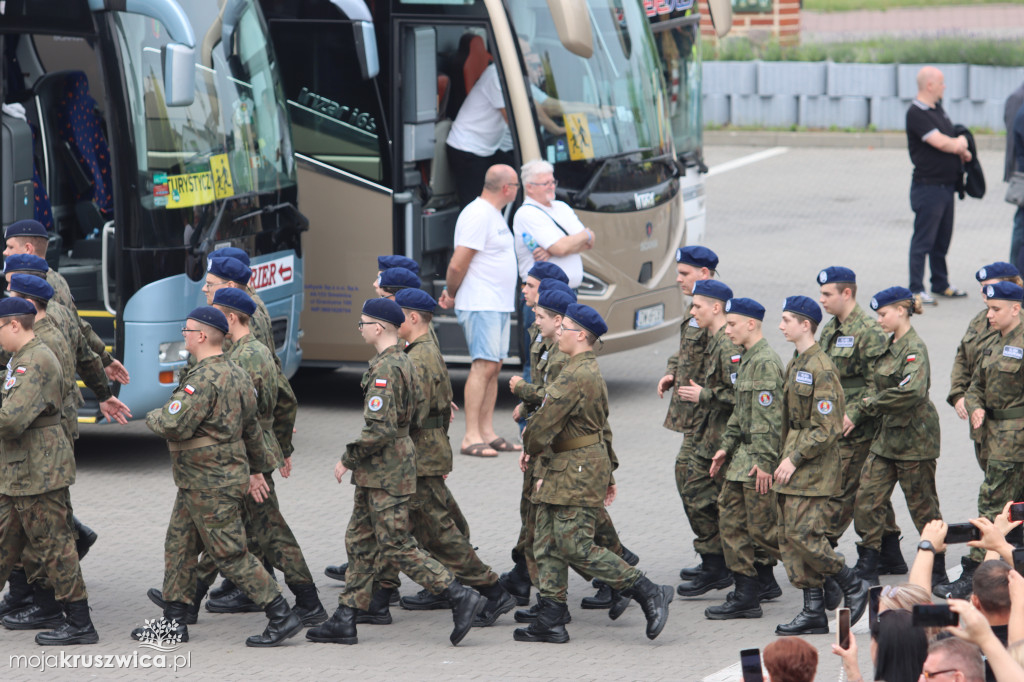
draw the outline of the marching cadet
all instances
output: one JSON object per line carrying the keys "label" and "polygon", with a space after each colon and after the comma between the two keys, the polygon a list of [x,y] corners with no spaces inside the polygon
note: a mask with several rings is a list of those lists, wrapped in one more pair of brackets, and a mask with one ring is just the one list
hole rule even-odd
{"label": "marching cadet", "polygon": [[307,631],[307,639],[316,642],[356,644],[356,610],[368,610],[371,604],[376,565],[392,564],[433,594],[440,594],[452,607],[454,627],[449,640],[456,646],[464,637],[487,602],[479,593],[460,584],[446,567],[418,547],[409,534],[409,502],[416,489],[416,465],[410,429],[414,413],[414,368],[398,337],[398,329],[406,319],[398,304],[387,298],[368,299],[363,305],[359,328],[365,342],[377,350],[362,383],[366,402],[364,412],[365,425],[358,439],[348,444],[342,457],[335,467],[335,477],[339,483],[350,469],[355,488],[353,509],[345,539],[349,564],[346,571],[346,585],[339,597],[339,606],[328,622]]}
{"label": "marching cadet", "polygon": [[[681,396],[680,389],[689,385],[689,380],[704,376],[705,350],[711,335],[698,324],[691,311],[688,309],[680,326],[680,344],[678,352],[668,358],[666,374],[659,380],[657,388],[659,399],[671,390],[669,407],[663,426],[668,429],[683,433],[683,439],[675,463],[675,474],[677,490],[686,508],[683,490],[686,483],[688,464],[696,446],[695,432],[699,423],[700,415],[697,404],[684,401]],[[719,261],[716,253],[702,246],[686,246],[676,250],[677,272],[676,281],[684,295],[692,297],[695,281],[713,278]],[[679,576],[684,580],[693,580],[701,574],[703,565],[683,568]],[[695,539],[695,550],[702,552]]]}
{"label": "marching cadet", "polygon": [[779,547],[790,582],[803,592],[803,610],[789,623],[776,627],[777,635],[823,634],[829,632],[823,592],[824,579],[831,576],[843,590],[846,607],[851,610],[851,622],[857,622],[867,606],[868,587],[832,548],[826,539],[828,500],[838,492],[840,461],[838,445],[845,405],[838,370],[813,338],[822,315],[817,303],[805,296],[790,296],[785,300],[780,328],[787,341],[794,343],[796,354],[787,367],[783,397],[782,451],[780,463],[774,472],[774,488],[778,497],[778,535]]}
{"label": "marching cadet", "polygon": [[[221,350],[229,328],[225,315],[214,307],[204,306],[191,311],[182,330],[186,348],[198,361],[183,373],[182,381],[164,406],[148,413],[146,425],[169,443],[174,481],[178,489],[165,541],[165,572],[162,597],[165,602],[162,619],[132,631],[132,638],[143,642],[157,638],[157,627],[188,641],[187,614],[197,591],[197,555],[205,550],[222,573],[265,610],[269,622],[263,633],[246,638],[247,647],[275,647],[304,627],[298,615],[291,610],[274,579],[247,549],[243,518],[243,498],[247,493],[262,501],[270,491],[263,478],[249,473],[265,471],[271,461],[258,418],[255,390],[247,373],[228,359]],[[216,519],[216,526],[208,525],[207,519]]]}
{"label": "marching cadet", "polygon": [[[861,559],[861,576],[873,584],[878,584],[879,553],[888,505],[897,481],[902,488],[910,514],[919,533],[929,521],[941,518],[935,483],[936,460],[939,456],[940,430],[937,412],[929,397],[930,381],[930,365],[927,348],[911,325],[910,316],[922,313],[922,305],[905,287],[891,287],[875,294],[869,306],[877,312],[879,324],[884,332],[891,335],[884,354],[877,359],[872,368],[872,391],[863,396],[859,403],[847,403],[847,416],[854,425],[867,419],[880,418],[878,428],[863,469],[855,506],[855,526],[862,535],[858,549]],[[944,557],[937,555],[934,572],[944,572]]]}
{"label": "marching cadet", "polygon": [[61,424],[64,382],[58,358],[33,334],[36,307],[26,299],[13,297],[0,300],[0,346],[12,356],[0,396],[0,577],[0,584],[6,581],[16,561],[20,560],[23,550],[31,550],[44,568],[57,600],[62,602],[67,617],[52,631],[38,633],[34,639],[38,645],[95,644],[99,638],[91,621],[85,586],[80,569],[70,517],[70,487],[75,481],[75,464],[72,446]]}
{"label": "marching cadet", "polygon": [[378,279],[379,284],[378,287],[382,293],[382,297],[393,299],[397,292],[406,289],[419,289],[422,285],[420,278],[413,272],[403,267],[391,267],[381,273]]}
{"label": "marching cadet", "polygon": [[579,304],[570,304],[559,328],[559,349],[570,357],[558,377],[547,386],[545,399],[524,432],[524,451],[519,464],[524,473],[530,459],[541,458],[535,470],[536,535],[534,546],[539,578],[540,610],[534,623],[514,631],[515,641],[565,643],[570,638],[563,625],[568,621],[567,594],[568,570],[570,566],[584,574],[599,578],[610,587],[639,602],[647,620],[646,634],[651,639],[657,638],[668,619],[668,605],[673,598],[671,586],[658,586],[616,554],[594,542],[594,533],[598,510],[614,501],[617,490],[612,473],[618,463],[611,446],[607,390],[592,349],[608,327],[595,309]]}
{"label": "marching cadet", "polygon": [[[778,355],[763,338],[762,325],[765,308],[750,298],[732,298],[725,305],[726,320],[725,333],[733,343],[746,349],[736,371],[735,405],[708,474],[714,479],[724,465],[725,473],[718,499],[721,540],[726,563],[734,578],[736,588],[721,606],[707,607],[704,615],[711,620],[762,617],[760,602],[780,596],[781,590],[774,578],[773,566],[780,558],[777,535],[777,499],[772,487],[772,473],[778,465],[783,414],[783,365]],[[756,563],[755,546],[772,557],[771,563]]]}
{"label": "marching cadet", "polygon": [[377,257],[378,271],[373,284],[376,292],[379,297],[387,297],[387,293],[381,287],[381,277],[383,272],[391,268],[404,268],[408,270],[418,277],[420,272],[420,266],[416,261],[407,257],[399,255],[386,255]]}

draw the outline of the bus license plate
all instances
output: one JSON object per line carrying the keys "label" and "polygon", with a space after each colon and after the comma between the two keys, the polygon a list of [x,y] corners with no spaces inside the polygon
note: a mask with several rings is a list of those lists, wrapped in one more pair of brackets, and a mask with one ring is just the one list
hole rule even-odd
{"label": "bus license plate", "polygon": [[636,310],[635,315],[635,323],[634,328],[638,330],[653,327],[663,323],[665,308],[664,304],[658,304],[656,305],[647,307]]}

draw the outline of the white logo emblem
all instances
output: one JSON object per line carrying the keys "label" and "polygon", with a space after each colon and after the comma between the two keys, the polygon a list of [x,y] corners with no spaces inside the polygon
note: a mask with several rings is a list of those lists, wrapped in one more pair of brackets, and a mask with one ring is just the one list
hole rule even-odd
{"label": "white logo emblem", "polygon": [[143,631],[139,640],[139,645],[162,652],[171,652],[177,650],[182,644],[182,635],[175,632],[178,626],[177,620],[160,619],[145,620]]}
{"label": "white logo emblem", "polygon": [[371,411],[376,412],[382,408],[383,404],[383,399],[379,396],[374,396],[369,399],[368,403],[368,407]]}
{"label": "white logo emblem", "polygon": [[978,272],[976,277],[980,280],[988,279],[987,278],[986,268],[983,267]]}
{"label": "white logo emblem", "polygon": [[986,289],[986,296],[990,298],[991,298],[995,295],[995,291],[993,285],[989,285]]}
{"label": "white logo emblem", "polygon": [[168,408],[168,412],[173,415],[178,413],[182,408],[182,404],[180,400],[174,400],[169,404]]}
{"label": "white logo emblem", "polygon": [[822,284],[826,283],[828,278],[827,273],[825,270],[821,271],[818,278],[820,283]]}

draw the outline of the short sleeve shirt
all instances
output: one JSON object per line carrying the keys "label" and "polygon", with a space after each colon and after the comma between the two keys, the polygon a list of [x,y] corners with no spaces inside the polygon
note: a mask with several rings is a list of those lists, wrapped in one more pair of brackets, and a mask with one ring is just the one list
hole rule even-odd
{"label": "short sleeve shirt", "polygon": [[[516,213],[513,223],[515,239],[515,248],[518,261],[520,277],[525,280],[527,274],[534,264],[531,248],[526,244],[525,235],[529,234],[537,245],[546,249],[563,237],[581,232],[585,228],[572,209],[565,202],[554,200],[550,206],[545,206],[527,197]],[[582,258],[579,253],[560,257],[552,256],[548,261],[558,266],[567,274],[569,287],[577,288],[581,285],[583,274]]]}
{"label": "short sleeve shirt", "polygon": [[517,276],[517,268],[513,234],[501,214],[493,205],[478,197],[461,212],[456,223],[454,243],[456,247],[463,246],[476,251],[470,263],[466,274],[456,293],[455,308],[459,310],[477,311],[513,312],[515,308],[515,292]]}
{"label": "short sleeve shirt", "polygon": [[953,125],[939,103],[931,107],[916,99],[909,106],[906,118],[906,129],[909,155],[914,166],[913,183],[954,185],[962,171],[962,163],[958,155],[940,151],[927,142],[926,138],[937,131],[951,137],[955,136]]}
{"label": "short sleeve shirt", "polygon": [[495,64],[491,64],[484,70],[461,106],[448,135],[447,144],[455,149],[483,157],[489,157],[495,153],[508,133],[508,127],[501,112],[506,106]]}

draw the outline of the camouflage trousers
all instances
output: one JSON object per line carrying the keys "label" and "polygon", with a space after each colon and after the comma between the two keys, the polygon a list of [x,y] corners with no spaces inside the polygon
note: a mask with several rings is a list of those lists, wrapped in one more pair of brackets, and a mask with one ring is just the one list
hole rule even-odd
{"label": "camouflage trousers", "polygon": [[987,453],[984,452],[983,443],[974,440],[973,444],[975,452],[976,460],[978,462],[979,466],[983,472],[987,472]]}
{"label": "camouflage trousers", "polygon": [[388,565],[392,565],[433,594],[439,594],[451,584],[455,577],[445,566],[418,547],[412,537],[412,526],[409,514],[409,496],[394,497],[382,489],[355,486],[353,510],[346,533],[345,543],[349,563],[346,573],[345,588],[339,596],[339,605],[365,610],[369,607],[375,587],[375,574]]}
{"label": "camouflage trousers", "polygon": [[[34,547],[28,545],[24,548],[20,564],[26,572],[27,578],[30,583],[38,582],[48,588],[52,586],[48,578],[46,569],[41,560],[39,554]],[[74,513],[69,492],[66,501],[66,513],[69,530],[77,544],[79,536],[74,523]]]}
{"label": "camouflage trousers", "polygon": [[691,451],[690,459],[687,465],[686,478],[682,492],[683,505],[694,536],[694,549],[701,554],[722,554],[722,544],[719,532],[718,497],[724,477],[722,471],[713,480],[709,475],[712,460],[706,459]]}
{"label": "camouflage trousers", "polygon": [[695,435],[691,432],[687,432],[683,434],[683,439],[675,463],[675,479],[678,492],[685,505],[684,489],[686,484],[688,467],[689,461],[695,450]]}
{"label": "camouflage trousers", "polygon": [[[1001,461],[988,458],[984,481],[979,489],[978,500],[978,510],[979,516],[983,516],[991,520],[1001,512],[1007,501],[1019,501],[1024,491],[1024,465],[1020,462]],[[985,550],[978,548],[971,548],[970,558],[979,562],[984,560]]]}
{"label": "camouflage trousers", "polygon": [[756,577],[755,564],[774,566],[781,557],[778,545],[777,530],[777,502],[775,492],[770,490],[766,495],[759,494],[753,485],[735,481],[725,480],[718,497],[721,542],[726,564],[735,573],[750,577]]}
{"label": "camouflage trousers", "polygon": [[[267,497],[262,503],[258,503],[247,493],[244,498],[243,518],[249,552],[260,562],[265,556],[272,565],[284,574],[286,584],[290,586],[313,584],[313,578],[295,536],[281,513],[271,471],[263,474],[269,489]],[[218,572],[216,564],[209,553],[204,552],[198,567],[198,579],[208,586],[212,585]]]}
{"label": "camouflage trousers", "polygon": [[623,590],[631,587],[642,574],[638,569],[630,566],[617,554],[595,543],[595,528],[601,508],[557,505],[539,503],[536,509],[536,536],[534,544],[538,575],[538,587],[541,597],[566,604],[568,585],[568,567],[572,567],[584,576],[600,579],[616,590]]}
{"label": "camouflage trousers", "polygon": [[778,538],[781,557],[791,584],[797,589],[819,588],[823,586],[824,577],[837,574],[844,567],[844,562],[834,551],[826,538],[828,523],[828,498],[778,494]]}
{"label": "camouflage trousers", "polygon": [[37,495],[17,496],[0,495],[0,587],[6,582],[12,569],[22,558],[27,549],[32,551],[43,571],[58,601],[72,602],[88,599],[78,560],[73,531],[70,524],[69,489],[65,487]]}
{"label": "camouflage trousers", "polygon": [[[871,440],[851,444],[840,439],[841,471],[841,486],[840,493],[829,500],[829,509],[830,527],[827,535],[830,543],[834,548],[853,520],[856,497],[864,465],[870,449]],[[890,499],[886,503],[884,535],[899,535],[902,531],[896,523],[894,510]]]}
{"label": "camouflage trousers", "polygon": [[260,607],[265,607],[280,594],[280,588],[262,565],[247,549],[243,512],[243,499],[247,494],[249,484],[247,480],[244,484],[212,489],[178,489],[165,539],[165,570],[163,594],[167,601],[191,604],[195,596],[200,552],[207,552],[219,571]]}
{"label": "camouflage trousers", "polygon": [[855,504],[854,521],[855,530],[862,540],[857,545],[878,551],[881,547],[881,541],[885,529],[886,509],[891,506],[891,497],[897,481],[903,491],[910,515],[919,533],[930,520],[941,519],[941,515],[935,481],[936,459],[910,461],[896,460],[869,454],[863,470]]}

